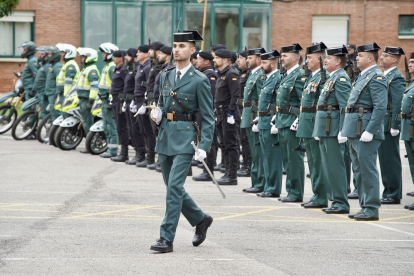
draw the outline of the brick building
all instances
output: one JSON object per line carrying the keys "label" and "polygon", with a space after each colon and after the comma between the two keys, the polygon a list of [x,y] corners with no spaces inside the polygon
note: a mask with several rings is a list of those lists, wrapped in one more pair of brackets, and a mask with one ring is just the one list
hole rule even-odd
{"label": "brick building", "polygon": [[[392,1],[370,0],[208,0],[208,7],[205,37],[206,49],[211,44],[225,44],[232,50],[240,50],[246,47],[264,47],[268,49],[278,49],[282,46],[299,42],[304,48],[314,42],[324,41],[330,47],[351,43],[358,45],[375,41],[381,46],[402,46],[407,54],[414,51],[414,0],[396,0]],[[13,71],[18,69],[18,61],[24,65],[25,60],[20,58],[20,52],[17,46],[23,41],[34,40],[38,46],[63,43],[95,48],[101,43],[110,41],[125,49],[156,40],[171,43],[173,32],[180,21],[179,29],[195,28],[201,30],[204,4],[194,0],[155,1],[132,0],[21,0],[14,14],[6,18],[0,18],[0,94],[13,90]],[[402,62],[399,70],[403,70]]]}

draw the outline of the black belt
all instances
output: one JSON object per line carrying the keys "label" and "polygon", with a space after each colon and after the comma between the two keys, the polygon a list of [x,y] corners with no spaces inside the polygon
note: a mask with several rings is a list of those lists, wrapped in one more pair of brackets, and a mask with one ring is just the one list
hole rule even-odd
{"label": "black belt", "polygon": [[112,99],[115,100],[121,99],[121,95],[123,100],[123,94],[112,94]]}
{"label": "black belt", "polygon": [[137,103],[141,102],[145,100],[145,97],[134,97],[135,102]]}
{"label": "black belt", "polygon": [[124,98],[126,103],[130,103],[133,99],[134,101],[134,95],[132,94],[126,94]]}
{"label": "black belt", "polygon": [[106,99],[110,96],[107,94],[98,94],[98,97],[101,99]]}
{"label": "black belt", "polygon": [[387,105],[387,110],[393,111],[392,110],[392,105]]}
{"label": "black belt", "polygon": [[257,115],[260,117],[271,116],[271,113],[268,111],[257,111]]}
{"label": "black belt", "polygon": [[197,121],[197,115],[195,114],[181,114],[167,113],[167,120],[172,121],[193,121],[193,122]]}
{"label": "black belt", "polygon": [[[328,109],[328,105],[318,105],[316,108],[317,111],[327,111]],[[335,105],[332,106],[332,111],[340,110],[340,107],[337,105],[333,106]]]}
{"label": "black belt", "polygon": [[252,101],[244,102],[243,100],[242,105],[244,107],[249,107],[253,105],[256,105],[257,104],[256,100],[250,100]]}
{"label": "black belt", "polygon": [[85,96],[80,96],[78,95],[79,100],[80,99],[84,99],[89,100],[89,97]]}
{"label": "black belt", "polygon": [[[348,106],[345,110],[345,113],[359,113],[359,108],[348,108]],[[364,108],[363,111],[363,113],[372,113],[373,109],[374,108]]]}
{"label": "black belt", "polygon": [[302,107],[301,105],[300,110],[300,112],[305,113],[315,113],[316,111],[316,107]]}
{"label": "black belt", "polygon": [[404,119],[411,119],[411,113],[401,113],[401,118]]}

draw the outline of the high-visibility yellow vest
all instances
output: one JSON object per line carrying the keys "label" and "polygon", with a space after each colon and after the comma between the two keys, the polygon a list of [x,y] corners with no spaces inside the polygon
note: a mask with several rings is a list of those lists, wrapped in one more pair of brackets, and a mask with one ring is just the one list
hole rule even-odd
{"label": "high-visibility yellow vest", "polygon": [[95,64],[85,68],[81,71],[80,76],[77,83],[77,90],[91,90],[91,85],[93,85],[96,83],[90,83],[88,77],[87,77],[89,73],[91,70],[95,70],[98,72],[98,76],[99,76],[99,72],[96,65]]}
{"label": "high-visibility yellow vest", "polygon": [[[64,86],[64,87],[63,93],[65,97],[69,91],[78,80],[79,76],[79,72],[80,72],[78,64],[73,60],[70,60],[63,65],[61,70],[59,74],[56,79],[56,86]],[[77,72],[74,78],[66,77],[66,71],[69,66],[73,66],[76,70]]]}
{"label": "high-visibility yellow vest", "polygon": [[111,78],[109,73],[109,69],[113,66],[115,66],[115,64],[112,60],[111,62],[107,63],[105,67],[103,68],[101,76],[99,82],[98,88],[101,89],[110,89],[111,87]]}

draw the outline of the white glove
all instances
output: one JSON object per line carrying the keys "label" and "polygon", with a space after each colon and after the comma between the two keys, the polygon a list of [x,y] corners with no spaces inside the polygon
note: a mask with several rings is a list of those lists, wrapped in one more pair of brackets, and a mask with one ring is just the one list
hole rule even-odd
{"label": "white glove", "polygon": [[144,97],[145,99],[149,99],[147,97],[147,92],[145,92]]}
{"label": "white glove", "polygon": [[259,120],[259,119],[257,116],[253,121],[254,124],[257,124]]}
{"label": "white glove", "polygon": [[368,142],[372,141],[373,138],[373,134],[370,133],[366,131],[364,131],[361,136],[360,141],[364,142]]}
{"label": "white glove", "polygon": [[274,123],[276,119],[276,115],[274,115],[271,120],[270,125],[274,126],[274,125],[273,121]]}
{"label": "white glove", "polygon": [[206,151],[205,151],[201,149],[197,149],[195,152],[195,160],[200,162],[204,160],[207,156],[207,155]]}
{"label": "white glove", "polygon": [[315,140],[319,141],[321,139],[318,137],[314,137]]}
{"label": "white glove", "polygon": [[146,107],[143,105],[138,109],[137,114],[142,115],[146,113]]}
{"label": "white glove", "polygon": [[277,128],[273,125],[272,124],[271,131],[270,130],[271,134],[278,134],[278,128]]}
{"label": "white glove", "polygon": [[123,114],[126,110],[126,102],[124,102],[121,110],[122,110]]}
{"label": "white glove", "polygon": [[227,119],[227,123],[231,124],[231,125],[235,124],[235,120],[233,115],[229,115]]}
{"label": "white glove", "polygon": [[154,100],[154,103],[153,101],[151,105],[156,106],[157,106],[156,102]]}
{"label": "white glove", "polygon": [[298,124],[299,120],[299,118],[296,118],[296,119],[292,124],[290,127],[290,130],[297,131]]}
{"label": "white glove", "polygon": [[134,100],[132,100],[130,104],[130,112],[134,114],[136,113],[138,109],[137,105],[136,105]]}
{"label": "white glove", "polygon": [[347,141],[347,137],[345,137],[341,136],[341,132],[339,132],[337,137],[338,141],[339,144],[344,143]]}
{"label": "white glove", "polygon": [[253,124],[252,129],[253,132],[259,132],[258,125],[257,124]]}
{"label": "white glove", "polygon": [[390,133],[393,137],[398,135],[400,131],[397,129],[392,129],[391,127],[390,132]]}
{"label": "white glove", "polygon": [[109,105],[112,105],[110,106],[114,105],[112,103],[113,98],[110,98],[109,101]]}
{"label": "white glove", "polygon": [[154,108],[151,112],[151,118],[157,123],[155,124],[159,124],[161,122],[162,116],[162,112],[160,108],[158,107]]}

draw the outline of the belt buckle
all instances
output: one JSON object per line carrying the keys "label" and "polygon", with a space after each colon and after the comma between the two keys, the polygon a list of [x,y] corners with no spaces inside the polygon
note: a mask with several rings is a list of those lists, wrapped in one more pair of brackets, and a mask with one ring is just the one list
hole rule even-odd
{"label": "belt buckle", "polygon": [[279,112],[279,108],[280,107],[276,106],[276,112]]}
{"label": "belt buckle", "polygon": [[243,99],[242,106],[245,107],[245,103]]}
{"label": "belt buckle", "polygon": [[348,113],[348,107],[345,108],[345,113]]}
{"label": "belt buckle", "polygon": [[172,91],[170,93],[171,98],[172,97],[173,97],[177,94]]}
{"label": "belt buckle", "polygon": [[171,121],[175,121],[174,120],[173,117],[174,119],[174,114],[172,113],[167,113],[167,120]]}
{"label": "belt buckle", "polygon": [[302,112],[302,106],[300,106],[300,112]]}

